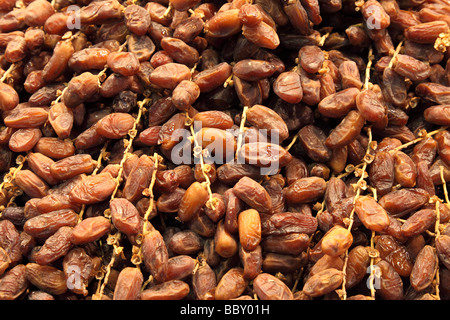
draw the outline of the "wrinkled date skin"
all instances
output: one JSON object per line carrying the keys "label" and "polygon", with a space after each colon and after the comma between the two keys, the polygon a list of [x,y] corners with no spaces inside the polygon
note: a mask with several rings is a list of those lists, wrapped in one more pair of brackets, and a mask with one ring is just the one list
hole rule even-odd
{"label": "wrinkled date skin", "polygon": [[284,189],[284,195],[287,201],[294,203],[310,203],[318,199],[323,196],[326,190],[326,182],[323,178],[317,177],[306,177],[297,180],[290,185]]}
{"label": "wrinkled date skin", "polygon": [[98,124],[97,128],[97,132],[101,135],[107,138],[112,139],[117,139],[122,137],[126,135],[130,129],[132,129],[135,120],[131,115],[122,113],[112,113],[101,119]]}
{"label": "wrinkled date skin", "polygon": [[140,297],[141,286],[142,286],[144,279],[141,271],[137,268],[126,267],[119,274],[114,292],[113,300],[138,300]]}
{"label": "wrinkled date skin", "polygon": [[367,269],[370,263],[370,259],[368,251],[365,247],[360,245],[355,247],[349,251],[347,268],[346,273],[346,288],[348,289],[355,286],[357,284],[363,279],[367,271]]}
{"label": "wrinkled date skin", "polygon": [[63,226],[56,231],[53,235],[46,239],[45,243],[42,246],[34,255],[34,259],[38,264],[43,265],[47,265],[64,256],[65,256],[72,247],[71,237],[73,228],[67,226]]}
{"label": "wrinkled date skin", "polygon": [[190,73],[190,69],[186,66],[182,64],[178,63],[168,63],[163,65],[156,68],[150,75],[150,80],[155,84],[163,88],[174,89],[181,81],[185,80],[189,80],[191,75]]}
{"label": "wrinkled date skin", "polygon": [[[323,115],[327,117],[337,118],[345,116],[350,110],[354,109],[356,105],[365,107],[365,102],[361,102],[361,100],[364,100],[365,95],[356,88],[348,88],[329,95],[320,101],[318,105],[318,111]],[[362,110],[359,106],[357,110]]]}
{"label": "wrinkled date skin", "polygon": [[84,72],[70,80],[67,90],[65,90],[62,97],[62,101],[67,107],[72,108],[77,106],[92,97],[99,92],[98,82],[98,78],[93,74],[89,72]]}
{"label": "wrinkled date skin", "polygon": [[318,127],[311,124],[312,125],[307,125],[300,129],[299,134],[299,138],[300,142],[303,146],[307,155],[313,160],[319,162],[325,162],[331,159],[331,151],[325,143],[326,137],[325,133]]}
{"label": "wrinkled date skin", "polygon": [[44,265],[42,266],[36,263],[28,263],[26,266],[26,279],[32,284],[42,290],[54,295],[64,294],[68,290],[64,273],[63,271],[51,266]]}
{"label": "wrinkled date skin", "polygon": [[402,216],[410,212],[419,208],[429,200],[429,194],[425,190],[417,188],[407,188],[393,191],[380,198],[378,203],[390,214],[397,217]]}
{"label": "wrinkled date skin", "polygon": [[167,276],[168,268],[168,260],[169,258],[167,248],[165,244],[162,236],[159,231],[155,230],[149,233],[144,237],[142,245],[142,252],[145,265],[148,270],[153,276],[157,282],[164,282]]}
{"label": "wrinkled date skin", "polygon": [[77,223],[77,215],[73,210],[69,209],[62,209],[38,215],[34,217],[27,220],[24,225],[24,231],[28,234],[34,237],[39,238],[46,238],[58,231],[60,227],[67,226],[74,227]]}
{"label": "wrinkled date skin", "polygon": [[333,268],[329,268],[319,272],[307,280],[303,288],[303,292],[310,297],[314,297],[321,296],[327,293],[332,291],[341,285],[343,280],[343,276],[342,271]]}
{"label": "wrinkled date skin", "polygon": [[298,73],[289,71],[287,71],[280,74],[275,81],[273,85],[273,89],[275,94],[285,101],[289,103],[294,104],[301,102],[303,95],[303,89],[301,85],[300,77]]}
{"label": "wrinkled date skin", "polygon": [[150,156],[144,155],[139,157],[137,162],[133,167],[130,172],[123,188],[123,197],[133,203],[137,202],[142,197],[142,193],[144,189],[148,187],[152,177],[154,168],[154,162]]}
{"label": "wrinkled date skin", "polygon": [[393,300],[401,300],[403,296],[404,292],[403,281],[401,277],[390,263],[382,259],[377,265],[380,269],[381,273],[381,280],[379,292],[384,299]]}
{"label": "wrinkled date skin", "polygon": [[154,286],[143,291],[141,295],[141,300],[181,300],[187,296],[190,293],[189,286],[186,282],[179,280],[170,280],[163,283],[155,285]]}
{"label": "wrinkled date skin", "polygon": [[277,213],[262,221],[262,236],[271,235],[280,235],[287,234],[295,232],[299,233],[312,234],[317,228],[318,223],[316,218],[309,215],[296,212],[284,212],[280,213]]}
{"label": "wrinkled date skin", "polygon": [[416,291],[420,291],[425,289],[430,286],[432,282],[437,271],[438,259],[436,249],[431,246],[426,245],[419,253],[412,269],[410,277],[412,286]]}
{"label": "wrinkled date skin", "polygon": [[261,142],[251,142],[245,144],[239,149],[238,154],[239,159],[243,159],[247,164],[254,165],[260,167],[269,167],[268,171],[272,167],[283,167],[289,163],[293,156],[285,149],[277,144],[273,143]]}
{"label": "wrinkled date skin", "polygon": [[99,202],[104,200],[108,198],[114,191],[116,185],[116,181],[113,178],[110,173],[101,173],[95,176],[90,176],[77,183],[69,194],[71,201],[81,204],[86,204]]}
{"label": "wrinkled date skin", "polygon": [[27,274],[27,268],[24,264],[19,264],[9,270],[4,274],[0,280],[0,300],[13,300],[20,296],[28,287],[29,285],[26,274]]}
{"label": "wrinkled date skin", "polygon": [[369,167],[369,180],[372,186],[376,188],[378,196],[382,196],[390,192],[394,184],[395,175],[394,166],[394,159],[391,153],[387,151],[383,151],[379,150],[376,154],[373,161]]}

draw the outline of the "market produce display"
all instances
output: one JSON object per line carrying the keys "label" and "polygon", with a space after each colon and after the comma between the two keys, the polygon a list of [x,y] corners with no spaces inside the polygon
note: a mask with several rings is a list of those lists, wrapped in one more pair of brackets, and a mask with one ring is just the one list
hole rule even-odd
{"label": "market produce display", "polygon": [[220,1],[182,0],[131,1],[105,0],[0,0],[0,108],[1,112],[0,149],[0,300],[446,300],[450,298],[450,207],[447,184],[450,178],[450,8],[449,0],[245,0]]}

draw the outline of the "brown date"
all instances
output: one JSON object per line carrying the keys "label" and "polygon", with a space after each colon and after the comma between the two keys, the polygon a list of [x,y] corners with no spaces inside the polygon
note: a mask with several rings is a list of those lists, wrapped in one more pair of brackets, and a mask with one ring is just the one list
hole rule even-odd
{"label": "brown date", "polygon": [[167,277],[168,267],[168,260],[169,258],[167,248],[165,244],[164,240],[160,232],[156,230],[153,230],[146,234],[143,240],[142,245],[142,251],[144,263],[147,269],[153,276],[155,280],[159,283],[164,282]]}
{"label": "brown date", "polygon": [[239,213],[238,220],[238,226],[240,243],[244,250],[251,251],[255,249],[260,244],[261,240],[261,221],[259,213],[253,209],[249,209]]}
{"label": "brown date", "polygon": [[0,300],[15,300],[29,287],[29,283],[26,276],[27,272],[27,267],[23,264],[19,264],[6,271],[0,279]]}
{"label": "brown date", "polygon": [[139,268],[126,267],[120,272],[117,280],[114,292],[113,300],[138,300],[141,295],[141,288],[144,281],[144,278]]}
{"label": "brown date", "polygon": [[72,244],[79,245],[84,244],[98,240],[109,232],[111,228],[111,224],[109,220],[101,215],[96,217],[89,217],[84,219],[74,226],[72,233],[71,240]]}
{"label": "brown date", "polygon": [[247,280],[244,277],[242,268],[232,268],[224,274],[217,284],[217,286],[215,289],[215,300],[228,300],[239,297],[243,292],[247,284]]}
{"label": "brown date", "polygon": [[24,227],[24,231],[28,234],[36,238],[47,238],[57,232],[60,228],[64,226],[73,227],[77,224],[78,220],[77,214],[73,210],[69,209],[62,209],[42,214],[29,219],[25,222]]}
{"label": "brown date", "polygon": [[49,265],[53,262],[66,255],[72,247],[73,245],[71,241],[72,232],[73,228],[68,226],[62,226],[52,235],[47,238],[44,243],[40,248],[33,256],[35,262],[41,265]]}
{"label": "brown date", "polygon": [[398,190],[392,191],[380,198],[378,202],[387,212],[395,217],[399,217],[411,212],[419,208],[426,203],[427,203],[430,197],[428,193],[425,190],[417,188],[404,188]]}
{"label": "brown date", "polygon": [[404,290],[403,285],[403,281],[400,275],[396,271],[394,267],[388,262],[384,260],[380,260],[376,265],[379,269],[381,273],[380,282],[380,287],[378,291],[381,297],[388,300],[400,300],[403,298]]}
{"label": "brown date", "polygon": [[324,295],[338,288],[341,284],[343,280],[343,275],[342,271],[333,268],[329,268],[324,270],[317,273],[306,281],[303,288],[303,292],[307,295],[311,297],[316,297]]}
{"label": "brown date", "polygon": [[405,246],[391,236],[387,235],[381,235],[376,241],[375,248],[379,251],[381,259],[385,260],[391,264],[396,272],[401,276],[405,276],[406,277],[410,276],[413,265],[411,258]]}
{"label": "brown date", "polygon": [[50,172],[52,176],[56,179],[60,181],[67,180],[76,176],[80,174],[90,174],[94,169],[96,163],[89,154],[78,154],[76,155],[70,156],[62,159],[55,162],[50,165]]}
{"label": "brown date", "polygon": [[130,235],[136,234],[141,231],[141,217],[138,211],[134,205],[128,200],[124,198],[116,198],[110,201],[111,218],[113,225],[121,232],[125,234]]}
{"label": "brown date", "polygon": [[293,300],[293,295],[289,288],[279,279],[272,275],[268,273],[260,273],[253,281],[254,289],[259,299],[264,300]]}
{"label": "brown date", "polygon": [[293,203],[310,203],[319,199],[325,194],[326,188],[326,182],[323,178],[319,177],[307,177],[298,179],[284,189],[284,195],[287,201]]}
{"label": "brown date", "polygon": [[367,196],[361,196],[356,199],[355,204],[355,212],[359,218],[366,228],[373,231],[381,231],[385,229],[390,223],[388,215],[385,209],[380,205],[377,202],[374,198]]}
{"label": "brown date", "polygon": [[107,199],[113,192],[116,186],[116,182],[110,173],[101,173],[94,176],[89,176],[77,183],[69,193],[70,198],[72,202],[80,204],[89,204],[93,203],[100,202]]}
{"label": "brown date", "polygon": [[207,191],[200,182],[194,182],[186,191],[181,199],[180,204],[178,210],[178,216],[181,220],[185,222],[189,221],[194,218],[194,216],[197,212],[199,210],[205,205],[208,200],[209,196]]}
{"label": "brown date", "polygon": [[266,190],[258,183],[254,180],[248,177],[242,177],[235,185],[233,188],[233,192],[237,197],[243,201],[252,208],[259,212],[269,212],[272,208],[272,202],[270,196]]}
{"label": "brown date", "polygon": [[256,127],[261,130],[267,130],[267,134],[273,137],[276,133],[280,142],[281,142],[288,138],[289,134],[287,126],[281,116],[271,109],[265,106],[259,105],[255,105],[247,110],[247,121]]}
{"label": "brown date", "polygon": [[141,300],[181,300],[189,294],[190,290],[189,286],[186,282],[179,280],[169,280],[163,283],[155,285],[142,291],[141,296]]}

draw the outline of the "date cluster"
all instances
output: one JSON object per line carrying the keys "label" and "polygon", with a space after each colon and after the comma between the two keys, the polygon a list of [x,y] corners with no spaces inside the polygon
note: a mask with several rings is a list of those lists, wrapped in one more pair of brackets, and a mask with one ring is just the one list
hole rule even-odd
{"label": "date cluster", "polygon": [[0,0],[0,204],[0,300],[450,300],[450,204],[447,186],[450,176],[450,6],[447,0],[85,0]]}

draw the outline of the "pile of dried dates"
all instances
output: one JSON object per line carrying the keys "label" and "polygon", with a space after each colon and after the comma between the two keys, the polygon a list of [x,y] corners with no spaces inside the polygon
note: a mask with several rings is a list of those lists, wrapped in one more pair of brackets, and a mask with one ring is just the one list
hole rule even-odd
{"label": "pile of dried dates", "polygon": [[450,6],[449,0],[153,0],[0,0],[0,300],[450,300],[450,203],[447,185],[450,178]]}

